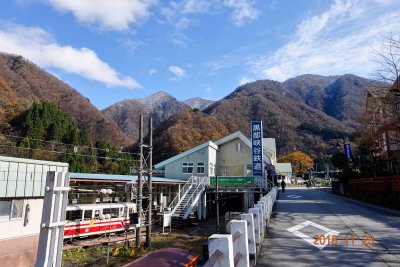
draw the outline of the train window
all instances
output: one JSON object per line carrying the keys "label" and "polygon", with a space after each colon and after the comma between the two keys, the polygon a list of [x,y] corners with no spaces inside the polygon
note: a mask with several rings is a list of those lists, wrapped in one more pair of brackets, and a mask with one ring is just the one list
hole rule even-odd
{"label": "train window", "polygon": [[129,216],[127,214],[127,209],[125,206],[123,209],[123,212],[121,216],[125,217]]}
{"label": "train window", "polygon": [[119,209],[117,208],[105,208],[104,210],[103,208],[103,213],[104,215],[109,214],[110,214],[112,218],[117,218],[119,215]]}
{"label": "train window", "polygon": [[99,217],[101,213],[100,210],[95,210],[95,215],[94,216],[95,218]]}
{"label": "train window", "polygon": [[82,216],[82,210],[74,210],[72,211],[67,211],[66,214],[66,218],[68,221],[72,221],[81,220]]}
{"label": "train window", "polygon": [[91,220],[92,218],[92,210],[85,210],[84,213],[84,220]]}

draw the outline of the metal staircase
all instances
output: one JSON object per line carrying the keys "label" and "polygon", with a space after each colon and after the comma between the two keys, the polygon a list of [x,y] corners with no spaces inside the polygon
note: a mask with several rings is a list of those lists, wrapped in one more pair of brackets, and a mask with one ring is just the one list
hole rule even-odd
{"label": "metal staircase", "polygon": [[178,194],[174,199],[169,206],[173,217],[179,217],[183,219],[187,219],[194,207],[196,207],[201,196],[204,192],[209,182],[209,178],[207,176],[201,177],[191,176],[187,183],[183,186]]}

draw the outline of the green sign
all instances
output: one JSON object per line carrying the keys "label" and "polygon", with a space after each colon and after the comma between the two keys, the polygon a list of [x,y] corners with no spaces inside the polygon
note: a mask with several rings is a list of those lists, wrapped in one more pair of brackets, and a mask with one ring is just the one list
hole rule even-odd
{"label": "green sign", "polygon": [[[255,186],[254,177],[238,176],[218,176],[218,186],[236,186],[240,187],[249,186]],[[210,177],[210,186],[216,186],[216,177],[214,176],[215,177]]]}

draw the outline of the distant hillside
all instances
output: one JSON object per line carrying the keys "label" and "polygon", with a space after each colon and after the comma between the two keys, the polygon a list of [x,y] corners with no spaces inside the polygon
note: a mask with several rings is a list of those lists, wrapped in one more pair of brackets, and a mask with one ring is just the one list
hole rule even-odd
{"label": "distant hillside", "polygon": [[330,76],[308,75],[302,75],[288,80],[283,83],[283,86],[288,90],[293,93],[293,95],[303,101],[308,105],[319,110],[351,127],[355,127],[357,124],[357,119],[361,116],[365,109],[366,97],[368,88],[371,88],[382,85],[380,83],[350,74],[347,74],[342,76]]}
{"label": "distant hillside", "polygon": [[11,119],[25,111],[35,102],[42,102],[47,101],[55,103],[61,107],[63,111],[70,115],[79,129],[86,131],[94,140],[104,139],[119,147],[120,145],[125,146],[129,145],[129,140],[119,128],[115,122],[98,110],[84,97],[75,90],[66,84],[22,57],[8,54],[0,53],[0,116],[1,126],[4,131],[12,130],[9,123]]}
{"label": "distant hillside", "polygon": [[[326,153],[327,141],[323,138],[338,136],[343,133],[349,133],[355,130],[346,123],[348,117],[332,116],[324,112],[328,107],[337,106],[337,114],[348,114],[340,102],[349,99],[354,95],[360,99],[353,104],[351,108],[357,111],[354,115],[361,114],[362,108],[362,103],[366,97],[360,95],[359,91],[366,90],[362,87],[348,88],[346,82],[339,82],[347,77],[332,77],[310,76],[305,78],[300,76],[284,83],[268,80],[263,80],[249,83],[238,88],[231,94],[207,108],[205,112],[216,117],[231,131],[240,130],[250,137],[250,120],[263,120],[264,136],[276,138],[279,156],[297,150],[301,150],[311,154]],[[344,85],[343,87],[337,86],[331,91],[332,84]],[[333,98],[334,95],[341,95],[341,98]],[[338,93],[347,91],[347,95]]]}
{"label": "distant hillside", "polygon": [[194,97],[196,98],[191,98],[187,100],[183,101],[185,103],[191,107],[192,109],[196,108],[200,110],[203,110],[212,104],[216,102],[212,100],[208,100],[198,97]]}
{"label": "distant hillside", "polygon": [[[148,118],[153,117],[153,127],[156,128],[160,123],[181,110],[190,107],[184,103],[180,102],[175,98],[167,93],[163,92],[159,92],[142,99],[127,99],[112,105],[103,110],[104,113],[114,120],[129,138],[133,142],[138,142],[139,124],[139,115],[144,115],[145,125],[147,125]],[[148,126],[145,126],[144,134],[147,134],[148,130]]]}
{"label": "distant hillside", "polygon": [[159,162],[210,140],[217,140],[223,137],[229,133],[228,129],[213,116],[210,116],[200,111],[196,111],[191,109],[183,109],[160,124],[158,128],[154,131],[153,138],[154,138],[153,143],[154,150],[153,157],[155,163]]}

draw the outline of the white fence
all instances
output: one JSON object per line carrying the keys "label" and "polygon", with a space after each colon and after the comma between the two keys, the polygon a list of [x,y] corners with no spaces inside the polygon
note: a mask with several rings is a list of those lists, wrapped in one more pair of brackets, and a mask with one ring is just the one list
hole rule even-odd
{"label": "white fence", "polygon": [[250,258],[256,258],[257,254],[257,247],[259,247],[265,237],[267,227],[272,212],[272,208],[277,196],[277,187],[274,187],[268,194],[261,197],[257,203],[254,203],[254,207],[249,209],[249,213],[241,213],[241,220],[232,220],[229,222],[230,228],[230,234],[215,234],[209,237],[208,241],[209,259],[205,264],[204,267],[210,267],[214,266],[223,267],[250,267]]}

